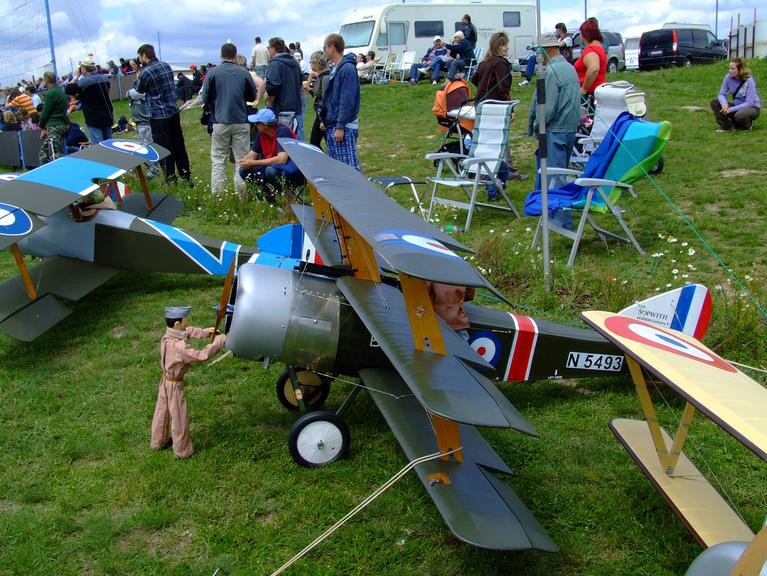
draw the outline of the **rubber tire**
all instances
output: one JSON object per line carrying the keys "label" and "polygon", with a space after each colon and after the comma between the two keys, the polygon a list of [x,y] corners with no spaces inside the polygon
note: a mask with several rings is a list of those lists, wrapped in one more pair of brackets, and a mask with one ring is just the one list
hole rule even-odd
{"label": "rubber tire", "polygon": [[318,411],[306,414],[297,420],[291,430],[288,441],[289,449],[292,457],[296,463],[304,467],[317,468],[333,462],[342,458],[347,454],[350,444],[350,434],[347,426],[341,417],[332,412]]}
{"label": "rubber tire", "polygon": [[618,62],[615,60],[611,60],[608,62],[607,69],[607,73],[613,74],[618,72]]}
{"label": "rubber tire", "polygon": [[[304,369],[296,369],[296,375],[301,383],[301,387],[306,405],[309,409],[313,410],[320,409],[329,396],[331,379],[326,377],[322,377],[314,372]],[[281,404],[287,409],[291,411],[298,411],[299,407],[292,384],[290,380],[289,371],[285,370],[277,380],[275,389],[277,397]],[[305,379],[313,376],[312,382],[304,383]]]}
{"label": "rubber tire", "polygon": [[688,67],[693,65],[693,61],[691,56],[687,56],[684,61],[683,64],[684,67]]}
{"label": "rubber tire", "polygon": [[664,159],[661,155],[658,160],[656,164],[649,170],[649,174],[650,174],[654,175],[659,174],[663,171],[664,165]]}

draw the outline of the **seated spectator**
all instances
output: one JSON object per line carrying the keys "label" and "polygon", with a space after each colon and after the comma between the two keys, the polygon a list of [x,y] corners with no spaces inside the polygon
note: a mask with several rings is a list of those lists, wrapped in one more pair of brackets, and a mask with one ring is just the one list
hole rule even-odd
{"label": "seated spectator", "polygon": [[65,125],[67,129],[64,136],[66,154],[71,154],[80,150],[82,146],[88,145],[89,141],[88,137],[77,123],[72,123],[68,117],[65,121]]}
{"label": "seated spectator", "polygon": [[3,113],[3,123],[4,121],[3,131],[21,131],[22,129],[21,123],[17,115],[13,111],[9,110],[5,110]]}
{"label": "seated spectator", "polygon": [[252,141],[251,149],[246,156],[239,160],[240,170],[240,175],[246,182],[263,184],[263,189],[267,200],[271,203],[275,202],[276,197],[275,193],[282,193],[287,188],[302,186],[305,181],[304,176],[276,139],[281,138],[288,138],[297,139],[296,135],[289,127],[279,123],[277,117],[271,109],[265,108],[248,117],[249,122],[256,125],[259,135]]}
{"label": "seated spectator", "polygon": [[357,57],[362,57],[362,61],[358,60],[357,67],[357,72],[362,83],[371,83],[373,75],[376,65],[375,52],[369,50],[367,57],[361,54]]}
{"label": "seated spectator", "polygon": [[444,45],[440,36],[435,36],[433,40],[433,45],[427,51],[420,63],[414,63],[411,67],[409,73],[410,83],[415,84],[419,82],[422,76],[428,73],[430,64],[440,57],[447,54],[447,49]]}

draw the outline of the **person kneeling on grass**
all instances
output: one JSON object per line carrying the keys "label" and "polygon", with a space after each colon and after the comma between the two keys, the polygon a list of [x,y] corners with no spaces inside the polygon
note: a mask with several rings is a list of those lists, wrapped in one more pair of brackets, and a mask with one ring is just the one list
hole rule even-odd
{"label": "person kneeling on grass", "polygon": [[279,138],[288,138],[297,139],[295,133],[287,126],[280,123],[272,110],[267,107],[247,117],[249,122],[256,125],[258,134],[251,144],[251,150],[239,161],[240,169],[240,175],[246,182],[264,184],[266,199],[273,203],[275,199],[275,192],[282,193],[286,187],[296,188],[303,185],[305,181],[304,177],[277,140]]}

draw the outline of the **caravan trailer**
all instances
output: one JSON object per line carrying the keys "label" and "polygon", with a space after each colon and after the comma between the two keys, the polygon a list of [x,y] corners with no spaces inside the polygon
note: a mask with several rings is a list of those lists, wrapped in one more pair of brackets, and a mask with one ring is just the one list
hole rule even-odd
{"label": "caravan trailer", "polygon": [[535,43],[537,29],[534,4],[489,3],[472,2],[468,3],[421,3],[393,4],[371,8],[360,8],[343,21],[340,32],[344,39],[347,51],[362,53],[372,51],[384,59],[390,54],[396,54],[408,51],[415,51],[418,59],[431,47],[434,36],[440,36],[449,44],[453,33],[461,28],[461,19],[464,14],[470,15],[478,33],[477,47],[486,49],[490,37],[494,32],[505,31],[510,39],[509,61],[513,61],[525,52],[527,47]]}

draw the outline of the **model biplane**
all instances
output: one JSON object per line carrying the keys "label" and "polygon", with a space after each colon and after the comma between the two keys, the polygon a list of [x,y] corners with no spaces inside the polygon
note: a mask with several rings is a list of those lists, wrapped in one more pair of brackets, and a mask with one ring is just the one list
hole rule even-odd
{"label": "model biplane", "polygon": [[[183,204],[174,197],[163,194],[150,194],[142,170],[144,162],[156,161],[167,155],[167,151],[157,145],[143,146],[133,140],[109,140],[20,175],[4,175],[0,182],[0,249],[11,248],[19,270],[18,275],[0,284],[0,330],[20,340],[31,341],[67,316],[72,311],[62,300],[77,301],[122,270],[192,273],[226,275],[233,262],[239,265],[251,259],[262,258],[272,265],[282,265],[284,258],[174,227],[170,224],[183,210]],[[116,195],[117,209],[97,211],[89,221],[75,221],[70,207],[102,186],[115,191],[114,182],[130,170],[135,170],[143,187],[143,194]],[[279,245],[278,254],[302,253],[301,243],[292,238],[297,233],[291,229],[272,233],[279,241],[264,240],[267,245]],[[42,259],[36,264],[28,268],[22,254]]]}
{"label": "model biplane", "polygon": [[[337,413],[318,410],[327,397],[331,376],[342,374],[359,376],[410,460],[441,451],[443,457],[416,467],[419,477],[454,535],[465,543],[488,549],[557,551],[557,547],[512,489],[495,475],[512,472],[474,427],[479,426],[509,428],[534,436],[535,430],[492,382],[496,379],[512,381],[629,374],[623,351],[598,333],[475,305],[465,305],[471,324],[468,341],[454,331],[433,311],[428,282],[484,288],[503,298],[459,253],[471,250],[395,203],[353,169],[322,154],[316,147],[288,139],[281,144],[307,177],[313,206],[293,206],[298,218],[322,258],[323,266],[302,263],[298,270],[271,268],[249,263],[240,267],[229,297],[226,346],[238,357],[284,363],[289,367],[277,383],[277,394],[284,405],[306,412],[295,423],[289,437],[290,452],[299,465],[320,466],[341,458],[349,449],[350,434],[341,416],[361,389],[356,385]],[[691,327],[711,309],[706,289],[693,286],[666,311],[673,317],[679,300],[684,300]]]}
{"label": "model biplane", "polygon": [[[609,427],[643,472],[702,546],[709,549],[691,568],[690,574],[752,574],[767,574],[767,525],[756,538],[750,528],[683,452],[695,412],[699,411],[762,459],[767,461],[767,390],[688,334],[639,319],[605,312],[590,311],[581,313],[584,320],[624,352],[646,420],[614,419]],[[673,438],[660,426],[656,409],[648,389],[649,373],[685,399],[686,403]],[[705,570],[715,564],[728,568],[720,572]]]}

